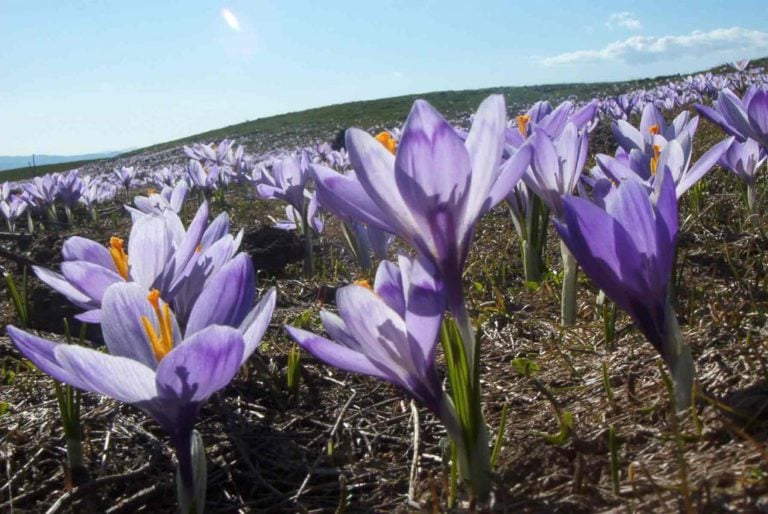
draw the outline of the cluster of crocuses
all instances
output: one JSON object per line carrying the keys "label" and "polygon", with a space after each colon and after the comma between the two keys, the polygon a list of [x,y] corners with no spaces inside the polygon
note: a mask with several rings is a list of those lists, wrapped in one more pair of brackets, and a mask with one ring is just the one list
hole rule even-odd
{"label": "cluster of crocuses", "polygon": [[100,324],[108,353],[81,346],[55,343],[10,326],[7,332],[21,352],[43,371],[62,382],[134,405],[143,410],[168,432],[178,460],[179,501],[184,513],[194,504],[202,510],[205,490],[205,459],[203,446],[194,432],[195,419],[200,408],[210,396],[226,386],[260,343],[269,323],[275,304],[275,290],[270,290],[254,306],[255,276],[251,258],[238,250],[241,235],[230,236],[228,215],[222,214],[210,223],[207,203],[203,203],[186,230],[173,209],[135,215],[128,242],[113,236],[107,245],[80,237],[73,237],[64,242],[61,273],[38,267],[34,269],[38,277],[84,310],[81,320]]}
{"label": "cluster of crocuses", "polygon": [[720,159],[720,164],[741,178],[745,182],[748,209],[754,211],[756,207],[756,172],[765,163],[768,150],[768,89],[752,86],[748,87],[741,99],[730,89],[721,90],[711,108],[704,105],[696,105],[697,111],[737,139]]}
{"label": "cluster of crocuses", "polygon": [[[394,235],[411,248],[414,255],[399,254],[396,263],[385,259],[385,243],[372,287],[354,283],[337,292],[338,313],[320,313],[328,337],[286,326],[288,333],[311,354],[334,366],[383,379],[403,389],[440,419],[456,445],[460,472],[482,499],[491,490],[488,433],[479,404],[481,347],[465,302],[462,278],[477,221],[502,200],[510,203],[520,235],[530,237],[535,200],[551,214],[560,239],[565,271],[563,297],[575,302],[576,261],[599,289],[627,312],[664,360],[673,377],[678,408],[690,405],[694,375],[693,359],[678,326],[669,287],[678,233],[677,200],[718,162],[734,161],[755,170],[765,156],[742,157],[734,149],[734,137],[753,147],[768,145],[768,92],[751,86],[741,100],[729,90],[721,92],[714,109],[699,107],[700,111],[732,134],[692,162],[693,139],[699,119],[684,112],[668,124],[655,102],[635,98],[626,114],[642,109],[639,129],[619,115],[612,125],[619,146],[614,156],[599,155],[588,177],[582,175],[588,152],[589,133],[602,106],[596,101],[585,105],[537,103],[527,112],[508,121],[503,97],[494,94],[480,105],[468,133],[455,128],[425,101],[416,101],[402,131],[382,132],[375,137],[357,128],[346,131],[347,156],[320,146],[258,165],[230,142],[187,148],[187,156],[214,179],[191,183],[200,190],[245,175],[262,196],[288,202],[290,219],[308,235],[318,206],[388,242]],[[56,379],[140,406],[169,431],[178,456],[184,503],[200,486],[195,470],[193,420],[202,402],[226,384],[262,338],[275,303],[272,291],[253,309],[254,277],[249,257],[237,253],[240,237],[230,235],[226,213],[208,223],[208,206],[204,201],[186,230],[177,215],[188,188],[185,181],[159,195],[135,198],[134,223],[127,243],[115,236],[106,245],[74,236],[64,244],[61,272],[36,268],[39,277],[84,310],[79,319],[101,324],[110,355],[75,346],[58,345],[10,327],[9,333],[24,354]],[[450,390],[444,392],[436,364],[438,341],[446,352]],[[563,320],[576,320],[575,306],[563,304]],[[312,179],[315,191],[306,190]]]}
{"label": "cluster of crocuses", "polygon": [[[522,178],[527,196],[540,198],[554,214],[554,224],[563,242],[563,252],[579,263],[594,283],[630,315],[664,359],[674,379],[678,408],[690,405],[694,375],[692,356],[681,336],[668,292],[678,233],[677,197],[708,171],[731,143],[731,138],[721,142],[690,167],[690,148],[696,121],[682,115],[669,127],[652,104],[646,105],[640,131],[623,122],[614,127],[624,145],[614,158],[605,157],[592,178],[579,180],[587,155],[587,134],[598,106],[590,105],[576,111],[567,103],[554,110],[544,103],[508,124],[502,96],[493,96],[485,100],[474,117],[469,134],[457,130],[426,102],[416,101],[394,153],[383,141],[357,129],[348,130],[346,141],[354,174],[342,174],[316,163],[312,168],[320,201],[330,211],[398,236],[416,252],[415,258],[399,256],[400,267],[386,260],[379,265],[372,291],[356,284],[340,289],[337,295],[338,316],[324,311],[321,316],[330,339],[288,326],[290,335],[316,357],[341,368],[381,378],[403,388],[440,418],[457,446],[461,472],[481,497],[489,491],[488,435],[479,407],[475,414],[461,415],[459,399],[478,398],[480,343],[476,338],[464,300],[461,277],[477,221],[499,202],[515,194]],[[443,340],[447,362],[464,366],[462,373],[470,379],[460,384],[451,382],[451,395],[444,394],[434,367],[438,336],[446,309],[452,316],[460,334],[462,358],[455,359],[457,347]],[[621,176],[604,171],[621,166]]]}

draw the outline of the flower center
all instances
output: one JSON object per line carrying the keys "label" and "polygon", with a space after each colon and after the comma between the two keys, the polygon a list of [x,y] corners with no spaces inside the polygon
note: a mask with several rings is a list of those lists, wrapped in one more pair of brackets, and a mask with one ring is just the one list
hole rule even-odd
{"label": "flower center", "polygon": [[650,126],[648,130],[651,135],[657,135],[660,133],[660,129],[658,124],[654,124]]}
{"label": "flower center", "polygon": [[355,285],[363,287],[373,291],[373,288],[368,280],[365,279],[355,280],[354,283]]}
{"label": "flower center", "polygon": [[522,136],[527,137],[527,128],[531,117],[527,114],[517,116],[517,121],[518,129]]}
{"label": "flower center", "polygon": [[397,146],[397,140],[391,136],[389,132],[383,131],[375,136],[375,139],[385,147],[390,153],[395,154]]}
{"label": "flower center", "polygon": [[158,289],[152,289],[146,298],[150,302],[158,320],[159,328],[159,336],[154,326],[147,316],[142,316],[141,321],[147,335],[154,354],[159,363],[173,348],[173,338],[172,323],[168,304],[164,304],[161,309],[159,302],[160,296]]}
{"label": "flower center", "polygon": [[123,239],[114,236],[110,238],[109,251],[110,255],[112,258],[116,269],[118,273],[123,279],[128,280],[128,256],[124,248]]}
{"label": "flower center", "polygon": [[653,145],[654,156],[652,158],[650,163],[651,173],[652,176],[655,176],[657,170],[661,149],[660,145]]}

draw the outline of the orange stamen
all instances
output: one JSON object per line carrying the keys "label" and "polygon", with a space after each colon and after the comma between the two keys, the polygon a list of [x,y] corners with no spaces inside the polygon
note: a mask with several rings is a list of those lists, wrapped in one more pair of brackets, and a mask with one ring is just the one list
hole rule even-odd
{"label": "orange stamen", "polygon": [[373,291],[373,289],[369,281],[365,279],[362,279],[354,281],[354,284],[368,289]]}
{"label": "orange stamen", "polygon": [[375,136],[375,139],[385,147],[390,153],[395,154],[397,147],[397,140],[392,137],[390,133],[386,131],[383,131]]}
{"label": "orange stamen", "polygon": [[650,164],[651,172],[651,176],[655,176],[657,170],[661,149],[660,145],[653,145],[654,155],[651,160]]}
{"label": "orange stamen", "polygon": [[114,236],[110,238],[109,253],[113,260],[116,269],[118,273],[123,279],[128,280],[128,256],[124,248],[123,239]]}
{"label": "orange stamen", "polygon": [[150,345],[158,362],[162,360],[173,348],[173,338],[172,321],[168,304],[165,304],[161,307],[159,303],[160,295],[158,289],[152,289],[147,298],[154,311],[158,321],[160,334],[158,335],[153,325],[147,316],[142,316],[141,321],[149,340]]}
{"label": "orange stamen", "polygon": [[517,120],[518,128],[519,132],[525,137],[527,136],[527,127],[530,120],[530,115],[524,114],[517,116]]}
{"label": "orange stamen", "polygon": [[648,130],[651,135],[657,135],[660,133],[660,129],[658,124],[654,124],[650,126]]}

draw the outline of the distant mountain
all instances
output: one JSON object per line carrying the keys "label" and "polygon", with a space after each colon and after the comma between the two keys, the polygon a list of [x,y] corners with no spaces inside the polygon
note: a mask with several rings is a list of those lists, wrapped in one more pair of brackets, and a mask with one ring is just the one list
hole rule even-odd
{"label": "distant mountain", "polygon": [[116,151],[110,152],[75,155],[55,155],[39,154],[23,156],[0,156],[0,171],[19,168],[30,167],[34,164],[35,166],[62,163],[110,158],[125,152],[123,151]]}

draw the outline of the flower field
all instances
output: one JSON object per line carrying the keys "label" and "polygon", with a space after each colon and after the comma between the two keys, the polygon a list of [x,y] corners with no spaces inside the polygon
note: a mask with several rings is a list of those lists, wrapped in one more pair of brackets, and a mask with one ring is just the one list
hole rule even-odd
{"label": "flower field", "polygon": [[0,509],[4,512],[381,512],[385,511],[614,512],[758,512],[768,509],[768,306],[766,153],[768,149],[768,72],[744,60],[729,68],[581,98],[561,96],[520,105],[490,91],[446,111],[438,101],[412,100],[392,120],[368,114],[275,133],[217,133],[59,172],[1,183],[0,271],[4,274],[0,345]]}

